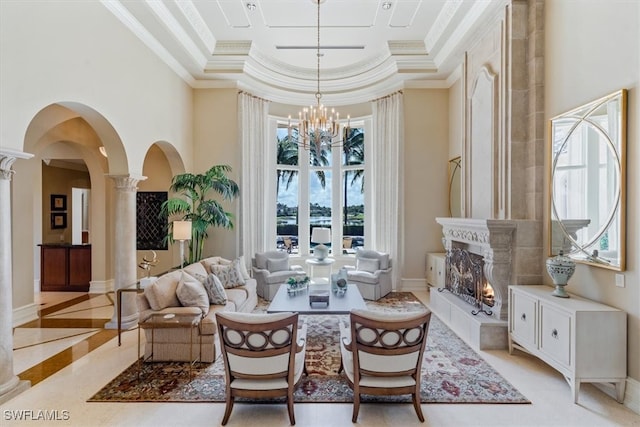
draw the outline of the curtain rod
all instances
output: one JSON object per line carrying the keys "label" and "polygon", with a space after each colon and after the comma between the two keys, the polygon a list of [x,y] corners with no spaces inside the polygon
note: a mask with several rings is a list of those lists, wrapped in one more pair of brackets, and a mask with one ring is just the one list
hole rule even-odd
{"label": "curtain rod", "polygon": [[243,94],[259,100],[267,102],[272,102],[270,101],[262,98],[247,92],[243,91],[244,90],[240,90],[239,89],[238,94]]}
{"label": "curtain rod", "polygon": [[397,94],[403,94],[403,90],[399,90],[397,91],[382,97],[371,100],[370,102],[376,102],[384,99],[389,98]]}

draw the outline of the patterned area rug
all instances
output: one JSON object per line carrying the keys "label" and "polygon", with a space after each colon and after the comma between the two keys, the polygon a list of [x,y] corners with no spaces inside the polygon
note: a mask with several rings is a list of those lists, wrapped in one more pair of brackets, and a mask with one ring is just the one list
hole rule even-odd
{"label": "patterned area rug", "polygon": [[[531,403],[527,399],[439,320],[436,316],[432,314],[422,372],[421,397],[422,403]],[[188,363],[144,363],[139,377],[137,362],[133,364],[87,401],[94,402],[106,401],[129,402],[171,401],[176,402],[225,402],[225,383],[223,360],[219,357],[214,363],[194,367],[193,380],[189,381]],[[308,324],[306,360],[309,375],[302,378],[295,392],[295,402],[332,403],[353,402],[353,395],[343,374],[337,373],[340,362],[338,322],[347,320],[349,316],[325,315],[302,316]],[[409,311],[426,310],[411,292],[397,292],[375,302],[366,302],[370,309],[388,311]],[[383,397],[377,396],[363,396],[362,402],[410,402],[410,396]],[[255,311],[264,312],[269,302],[261,301]]]}

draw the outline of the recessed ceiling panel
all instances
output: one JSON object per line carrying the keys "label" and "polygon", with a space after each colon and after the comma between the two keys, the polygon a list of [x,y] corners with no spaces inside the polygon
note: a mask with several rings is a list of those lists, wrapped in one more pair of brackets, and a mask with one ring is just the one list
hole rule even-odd
{"label": "recessed ceiling panel", "polygon": [[251,25],[247,12],[248,10],[245,2],[240,0],[217,0],[217,3],[228,25],[233,28],[249,28]]}
{"label": "recessed ceiling panel", "polygon": [[393,8],[393,12],[391,17],[389,21],[389,26],[396,28],[404,28],[408,27],[412,25],[418,10],[418,9],[423,1],[403,1],[397,3]]}
{"label": "recessed ceiling panel", "polygon": [[[320,5],[320,22],[322,27],[348,27],[352,28],[369,27],[374,25],[379,2],[370,0],[353,0],[337,1],[326,1]],[[290,0],[288,1],[261,1],[260,6],[265,25],[270,28],[317,27],[317,6],[311,0]]]}

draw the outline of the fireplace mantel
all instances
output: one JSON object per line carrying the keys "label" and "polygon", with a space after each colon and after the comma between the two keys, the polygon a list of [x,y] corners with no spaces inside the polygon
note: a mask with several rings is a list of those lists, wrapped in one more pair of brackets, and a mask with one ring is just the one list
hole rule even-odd
{"label": "fireplace mantel", "polygon": [[494,291],[494,305],[490,316],[482,312],[476,315],[472,314],[474,307],[448,291],[431,293],[431,302],[435,312],[460,336],[471,344],[482,349],[506,348],[507,342],[508,286],[514,284],[526,285],[542,283],[541,271],[543,271],[542,226],[541,221],[458,218],[448,218],[440,217],[435,219],[443,228],[443,243],[446,250],[460,248],[484,257],[483,271]]}
{"label": "fireplace mantel", "polygon": [[457,218],[446,218],[440,217],[435,219],[443,228],[443,243],[446,250],[456,247],[463,248],[484,258],[485,263],[484,272],[495,293],[495,304],[493,308],[494,315],[497,319],[506,320],[508,312],[508,285],[513,284],[532,284],[541,283],[542,259],[541,228],[540,221]]}

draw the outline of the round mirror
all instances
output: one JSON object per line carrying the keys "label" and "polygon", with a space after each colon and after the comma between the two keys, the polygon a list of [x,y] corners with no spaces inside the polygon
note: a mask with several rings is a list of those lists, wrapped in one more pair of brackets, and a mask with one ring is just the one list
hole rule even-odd
{"label": "round mirror", "polygon": [[623,226],[623,205],[625,116],[625,91],[620,91],[554,118],[551,120],[550,207],[551,255],[557,254],[560,250],[578,261],[615,269],[624,269],[624,236],[620,234]]}

